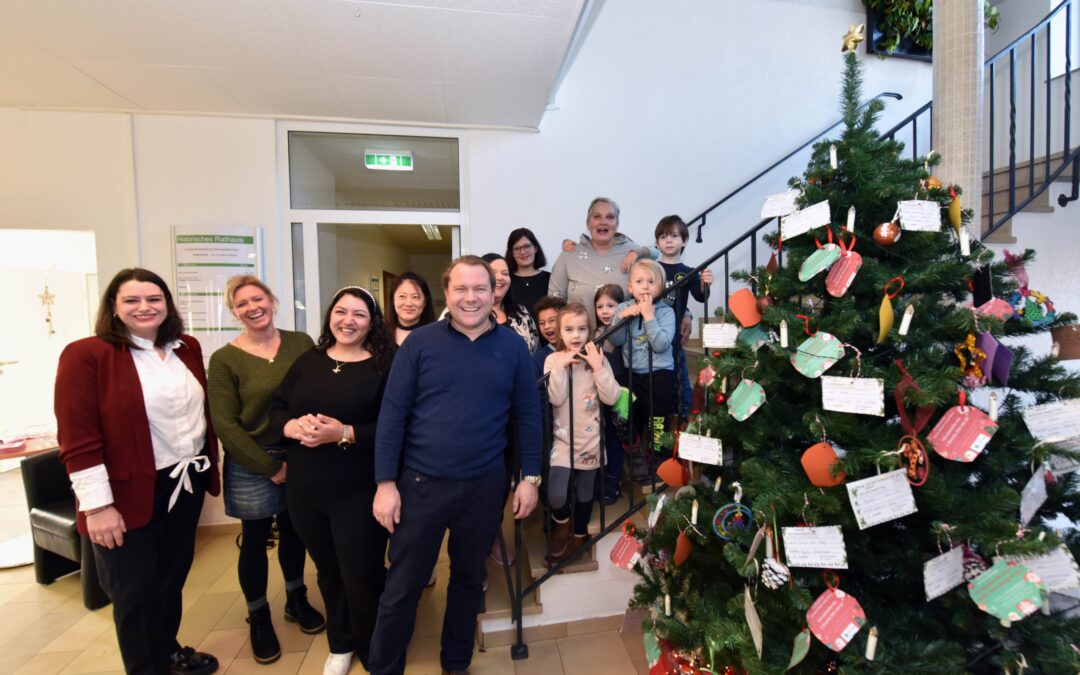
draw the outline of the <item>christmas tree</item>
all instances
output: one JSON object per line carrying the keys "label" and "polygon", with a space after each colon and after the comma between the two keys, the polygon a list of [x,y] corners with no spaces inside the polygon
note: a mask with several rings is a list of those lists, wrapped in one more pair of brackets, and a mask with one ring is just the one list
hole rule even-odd
{"label": "christmas tree", "polygon": [[[644,547],[632,606],[651,610],[644,629],[664,647],[656,672],[784,672],[862,672],[1079,672],[1080,620],[1038,610],[1047,603],[1048,585],[1025,563],[1077,550],[1076,532],[1061,537],[1044,524],[1056,517],[1080,518],[1076,473],[1065,466],[1079,455],[1061,443],[1039,442],[1024,415],[1036,405],[1080,398],[1080,380],[1052,356],[1037,357],[1023,347],[1006,348],[998,340],[1075,322],[1026,285],[1023,263],[1034,264],[1031,250],[1007,264],[977,242],[962,241],[972,213],[960,210],[960,190],[930,175],[941,158],[901,159],[902,143],[880,137],[874,126],[884,106],[878,99],[860,108],[861,71],[854,53],[847,53],[841,98],[845,127],[839,139],[817,143],[805,175],[789,184],[800,193],[787,238],[765,237],[772,248],[783,246],[784,266],[769,265],[741,274],[757,294],[733,299],[726,320],[744,325],[736,348],[708,350],[701,379],[707,401],[678,440],[721,439],[725,459],[721,466],[698,465],[703,476],[688,486],[649,497],[656,524],[638,534]],[[797,234],[797,224],[813,205],[827,202],[829,224]],[[1026,526],[1021,523],[1021,493],[1037,506],[1042,489],[1046,498]],[[924,585],[924,565],[932,560],[933,584]]]}

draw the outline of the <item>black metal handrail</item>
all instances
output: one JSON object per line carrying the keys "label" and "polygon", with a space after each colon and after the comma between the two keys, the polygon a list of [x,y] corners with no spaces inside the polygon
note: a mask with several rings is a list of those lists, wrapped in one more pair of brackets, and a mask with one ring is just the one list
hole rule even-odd
{"label": "black metal handrail", "polygon": [[[697,227],[696,243],[702,243],[702,229],[706,224],[707,216],[713,211],[754,183],[758,180],[774,170],[789,159],[814,143],[838,126],[843,123],[843,118],[835,122],[748,180],[705,210],[687,223],[689,228]],[[863,109],[874,100],[884,97],[893,98],[897,100],[902,100],[902,95],[895,92],[882,92],[862,104],[859,109]]]}

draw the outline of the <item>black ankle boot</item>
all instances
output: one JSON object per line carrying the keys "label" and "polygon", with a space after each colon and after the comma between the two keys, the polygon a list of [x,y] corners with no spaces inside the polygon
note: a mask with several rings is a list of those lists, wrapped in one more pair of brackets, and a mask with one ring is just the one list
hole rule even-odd
{"label": "black ankle boot", "polygon": [[250,638],[254,659],[261,664],[268,664],[277,661],[281,655],[280,645],[272,624],[270,609],[267,605],[250,612],[247,621],[250,627]]}
{"label": "black ankle boot", "polygon": [[287,592],[287,597],[284,614],[287,621],[298,623],[303,633],[310,634],[315,634],[324,630],[326,624],[324,616],[309,604],[306,595],[306,586],[301,586],[300,588]]}

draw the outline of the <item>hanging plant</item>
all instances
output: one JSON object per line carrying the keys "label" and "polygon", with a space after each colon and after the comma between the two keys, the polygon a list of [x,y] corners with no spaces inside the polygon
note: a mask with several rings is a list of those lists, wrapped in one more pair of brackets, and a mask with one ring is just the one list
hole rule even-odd
{"label": "hanging plant", "polygon": [[[870,27],[869,51],[884,56],[893,54],[918,57],[931,54],[933,45],[933,0],[863,0],[863,4],[868,8],[868,23]],[[984,0],[984,15],[986,27],[993,31],[997,31],[1000,21],[999,10],[990,4],[989,0]]]}

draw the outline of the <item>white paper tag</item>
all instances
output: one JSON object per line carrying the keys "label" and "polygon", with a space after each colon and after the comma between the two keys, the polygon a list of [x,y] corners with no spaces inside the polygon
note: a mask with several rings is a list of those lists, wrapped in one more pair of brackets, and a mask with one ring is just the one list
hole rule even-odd
{"label": "white paper tag", "polygon": [[1065,546],[1061,545],[1049,553],[1038,556],[1007,556],[995,557],[994,561],[1001,560],[1022,564],[1038,575],[1046,583],[1048,591],[1055,592],[1061,592],[1080,588],[1080,568],[1070,552]]}
{"label": "white paper tag", "polygon": [[678,444],[678,455],[680,459],[709,464],[718,466],[722,464],[722,447],[720,439],[684,432],[679,435]]}
{"label": "white paper tag", "polygon": [[806,208],[795,212],[781,220],[781,234],[784,240],[789,240],[814,228],[829,224],[831,220],[830,209],[828,200],[824,200]]}
{"label": "white paper tag", "polygon": [[1074,471],[1080,470],[1080,460],[1060,455],[1052,455],[1048,460],[1048,465],[1055,477],[1059,477]]}
{"label": "white paper tag", "polygon": [[970,245],[970,239],[966,227],[961,227],[958,237],[959,237],[959,244],[961,255],[967,257],[971,256]]}
{"label": "white paper tag", "polygon": [[899,202],[899,211],[900,225],[903,229],[911,231],[941,231],[941,206],[937,201],[917,200],[907,200]]}
{"label": "white paper tag", "polygon": [[1020,519],[1021,524],[1026,526],[1047,499],[1047,491],[1045,475],[1045,465],[1040,465],[1030,479],[1021,492]]}
{"label": "white paper tag", "polygon": [[963,548],[958,546],[924,563],[924,585],[927,601],[931,601],[964,583],[963,568]]}
{"label": "white paper tag", "polygon": [[1071,449],[1080,449],[1080,398],[1031,406],[1021,413],[1031,434],[1041,442],[1054,444]]}
{"label": "white paper tag", "polygon": [[905,336],[908,334],[914,313],[915,310],[914,305],[908,305],[904,312],[900,327],[898,332],[900,336]]}
{"label": "white paper tag", "polygon": [[762,219],[780,216],[786,216],[793,213],[797,210],[795,202],[801,192],[795,188],[784,192],[768,196],[765,201],[761,210],[760,216]]}
{"label": "white paper tag", "polygon": [[782,320],[780,324],[780,337],[779,335],[781,349],[787,349],[789,344],[788,327],[786,320]]}
{"label": "white paper tag", "polygon": [[702,325],[702,342],[704,347],[708,349],[719,349],[734,348],[740,329],[737,323],[710,323]]}
{"label": "white paper tag", "polygon": [[857,378],[839,377],[823,375],[821,379],[822,389],[822,405],[825,410],[840,412],[879,416],[884,417],[884,380],[877,378]]}
{"label": "white paper tag", "polygon": [[753,601],[749,586],[744,587],[744,610],[745,616],[759,659],[761,658],[763,647],[763,630],[761,621]]}
{"label": "white paper tag", "polygon": [[899,469],[891,472],[852,482],[846,484],[851,506],[861,530],[911,514],[917,511],[911,487],[904,470]]}
{"label": "white paper tag", "polygon": [[848,569],[847,555],[842,532],[840,526],[824,526],[820,527],[782,527],[782,533],[788,567],[801,567],[843,569]]}

